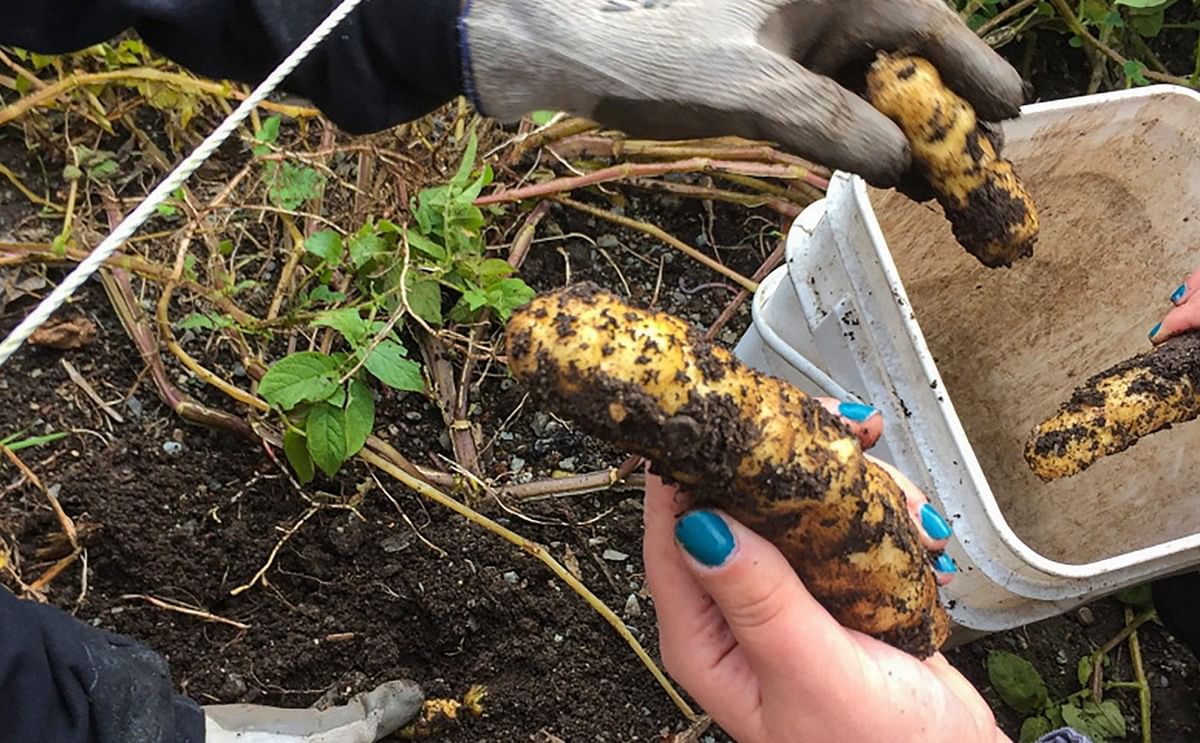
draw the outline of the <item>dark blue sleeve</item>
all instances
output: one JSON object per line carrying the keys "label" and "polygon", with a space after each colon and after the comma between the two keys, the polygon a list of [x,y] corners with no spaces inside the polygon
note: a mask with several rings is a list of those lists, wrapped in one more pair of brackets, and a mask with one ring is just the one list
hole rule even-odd
{"label": "dark blue sleeve", "polygon": [[[128,29],[134,29],[153,49],[197,74],[207,77],[257,84],[337,5],[336,0],[0,0],[0,43],[46,54],[71,52],[110,39]],[[353,134],[376,132],[419,117],[459,95],[463,87],[457,27],[460,0],[365,0],[285,82],[284,90],[311,100],[335,124]]]}
{"label": "dark blue sleeve", "polygon": [[168,666],[162,657],[130,639],[95,628],[52,606],[17,599],[10,591],[0,586],[0,701],[0,742],[15,743],[204,743],[204,719],[202,709],[194,702],[174,693]]}

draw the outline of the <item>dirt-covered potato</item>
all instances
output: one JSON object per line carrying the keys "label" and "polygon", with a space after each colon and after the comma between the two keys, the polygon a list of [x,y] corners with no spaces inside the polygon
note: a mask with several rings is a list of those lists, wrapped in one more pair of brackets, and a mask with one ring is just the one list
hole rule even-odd
{"label": "dirt-covered potato", "polygon": [[1077,389],[1056,414],[1036,427],[1026,445],[1025,457],[1033,472],[1045,481],[1069,477],[1085,470],[1101,458],[1121,452],[1136,444],[1140,438],[1200,416],[1200,332],[1192,332],[1172,338],[1152,350],[1122,362],[1092,377]]}
{"label": "dirt-covered potato", "polygon": [[984,265],[995,269],[1032,255],[1039,231],[1038,215],[1033,201],[1017,177],[1010,161],[1000,157],[969,104],[943,84],[939,74],[929,62],[918,57],[880,54],[868,72],[867,96],[872,105],[895,122],[910,141],[915,168],[927,179],[952,226],[957,241]]}
{"label": "dirt-covered potato", "polygon": [[513,315],[507,327],[508,365],[536,405],[576,422],[590,434],[648,458],[654,472],[692,493],[700,506],[720,507],[779,546],[810,591],[843,625],[867,633],[923,659],[936,652],[948,634],[948,618],[940,603],[929,557],[907,510],[902,491],[888,474],[864,456],[857,439],[841,421],[795,387],[747,368],[722,348],[707,343],[693,328],[675,316],[636,308],[592,284],[580,284],[539,297]]}

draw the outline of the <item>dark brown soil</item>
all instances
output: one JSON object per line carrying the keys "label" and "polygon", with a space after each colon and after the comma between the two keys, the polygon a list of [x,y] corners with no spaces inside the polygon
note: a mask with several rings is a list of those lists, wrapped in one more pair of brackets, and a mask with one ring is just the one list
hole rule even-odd
{"label": "dark brown soil", "polygon": [[[411,676],[435,696],[461,696],[473,683],[487,686],[486,715],[445,731],[441,741],[649,741],[686,727],[681,716],[615,631],[536,560],[441,508],[358,467],[299,492],[263,449],[183,423],[158,401],[136,353],[94,281],[62,315],[84,315],[96,325],[97,337],[79,350],[23,349],[0,374],[0,434],[67,431],[66,439],[20,453],[86,535],[86,566],[78,561],[51,582],[48,600],[90,622],[138,638],[167,656],[179,688],[204,703],[241,701],[292,706],[339,700],[389,678]],[[640,496],[635,491],[509,505],[475,503],[479,509],[546,547],[623,617],[651,655],[657,655],[653,608],[642,581]],[[561,286],[565,275],[625,291],[634,303],[660,306],[702,327],[710,324],[736,291],[691,261],[646,239],[572,212],[554,211],[542,230],[591,236],[608,255],[579,238],[534,248],[523,274],[537,290]],[[474,420],[497,437],[485,456],[490,473],[597,469],[621,461],[619,453],[528,407],[519,388],[496,375],[475,393]],[[1015,737],[1020,722],[990,690],[983,664],[988,648],[1009,648],[1031,659],[1058,695],[1075,691],[1075,660],[1116,634],[1123,623],[1121,604],[1105,599],[1079,612],[989,637],[950,652],[949,657],[992,702],[1006,730]],[[723,246],[714,252],[742,273],[752,274],[772,245],[778,222],[726,207],[709,214],[691,201],[633,196],[626,212],[654,221],[692,244]],[[1200,738],[1200,665],[1158,626],[1148,625],[1140,633],[1153,695],[1154,739],[1162,743]],[[26,485],[0,489],[0,536],[13,550],[25,581],[32,581],[58,557],[38,550],[50,546],[58,524],[40,492]],[[452,455],[439,414],[429,401],[410,395],[381,401],[379,428],[413,459]],[[1042,99],[1077,93],[1087,83],[1082,52],[1062,44],[1061,55],[1039,48],[1034,78]],[[44,239],[46,231],[23,198],[0,179],[0,239]],[[139,596],[184,602],[248,626],[245,630],[158,608]],[[18,130],[0,130],[0,162],[12,167],[26,162]],[[33,303],[16,297],[4,305],[0,333],[9,330]],[[63,362],[69,362],[118,416],[103,412],[69,376]],[[173,366],[170,374],[189,392],[218,405],[220,400]],[[749,321],[745,307],[717,340],[731,348]],[[34,269],[4,268],[0,279],[9,286],[38,273]],[[1131,679],[1127,653],[1119,650],[1112,678]],[[1121,689],[1112,693],[1132,720],[1137,697]],[[234,596],[232,590],[249,583],[269,561],[263,581]],[[4,463],[5,484],[19,481],[16,471]],[[324,506],[299,525],[314,502]],[[715,728],[703,740],[724,741]]]}

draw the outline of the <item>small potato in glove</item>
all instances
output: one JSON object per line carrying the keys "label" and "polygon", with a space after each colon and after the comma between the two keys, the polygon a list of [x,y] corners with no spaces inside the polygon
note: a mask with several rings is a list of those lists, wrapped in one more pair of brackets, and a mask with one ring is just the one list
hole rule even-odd
{"label": "small potato in glove", "polygon": [[912,167],[909,142],[899,127],[854,92],[877,49],[907,49],[928,59],[946,74],[948,86],[969,102],[985,121],[997,121],[1018,115],[1025,88],[1018,72],[974,33],[943,0],[469,0],[460,23],[465,85],[473,104],[486,115],[509,122],[540,108],[568,112],[635,136],[663,139],[728,136],[771,141],[810,161],[859,175],[883,189],[902,184]]}
{"label": "small potato in glove", "polygon": [[814,595],[842,625],[864,632],[923,659],[935,653],[948,635],[948,618],[938,599],[936,579],[898,484],[886,471],[865,456],[855,435],[834,415],[798,389],[746,367],[725,350],[704,341],[687,323],[669,314],[638,309],[591,284],[579,284],[539,297],[512,315],[507,328],[508,366],[536,405],[577,422],[586,432],[648,458],[655,473],[695,495],[697,507],[718,507],[776,544]]}

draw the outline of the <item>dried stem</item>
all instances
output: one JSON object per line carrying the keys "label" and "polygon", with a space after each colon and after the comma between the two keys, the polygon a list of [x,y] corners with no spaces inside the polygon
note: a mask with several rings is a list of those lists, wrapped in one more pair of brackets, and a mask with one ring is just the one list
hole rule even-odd
{"label": "dried stem", "polygon": [[482,471],[479,460],[478,451],[470,422],[457,416],[457,393],[453,366],[446,354],[442,343],[433,335],[427,332],[416,331],[416,335],[432,382],[434,396],[437,400],[450,436],[457,463],[467,472],[476,477],[480,476]]}
{"label": "dried stem", "polygon": [[554,196],[553,200],[594,216],[628,228],[637,230],[656,238],[668,244],[721,275],[735,282],[753,294],[757,289],[757,283],[743,276],[676,238],[655,225],[615,214],[607,210],[596,207],[561,196]]}
{"label": "dried stem", "polygon": [[674,162],[636,163],[623,163],[580,176],[566,177],[513,189],[497,191],[478,198],[475,203],[480,206],[518,201],[564,193],[591,186],[638,177],[650,177],[676,173],[727,172],[745,176],[768,177],[806,182],[819,188],[826,188],[829,182],[815,176],[804,166],[717,160],[709,158],[691,158]]}
{"label": "dried stem", "polygon": [[[6,107],[0,110],[0,126],[9,123],[34,108],[48,104],[60,96],[78,88],[109,83],[129,85],[148,81],[169,83],[180,88],[201,92],[224,99],[244,100],[247,96],[242,92],[215,82],[204,81],[182,74],[149,68],[132,68],[122,70],[92,73],[74,73],[23,97]],[[262,108],[295,118],[315,118],[321,114],[316,109],[280,104],[268,101],[259,104]]]}
{"label": "dried stem", "polygon": [[[1132,663],[1138,688],[1142,737],[1143,743],[1151,743],[1151,693],[1144,668],[1138,635],[1135,630],[1128,637]],[[1126,625],[1132,624],[1135,620],[1132,609],[1126,605],[1125,610]]]}
{"label": "dried stem", "polygon": [[230,595],[236,596],[248,590],[261,581],[265,584],[265,575],[270,569],[283,545],[314,515],[322,508],[318,504],[307,509],[304,513],[292,526],[287,529],[271,551],[265,563],[247,583],[231,590]]}
{"label": "dried stem", "polygon": [[250,625],[213,614],[205,610],[195,608],[181,603],[158,598],[143,594],[125,594],[120,597],[124,600],[143,600],[158,608],[202,619],[206,621],[225,624],[241,630],[250,630]]}

